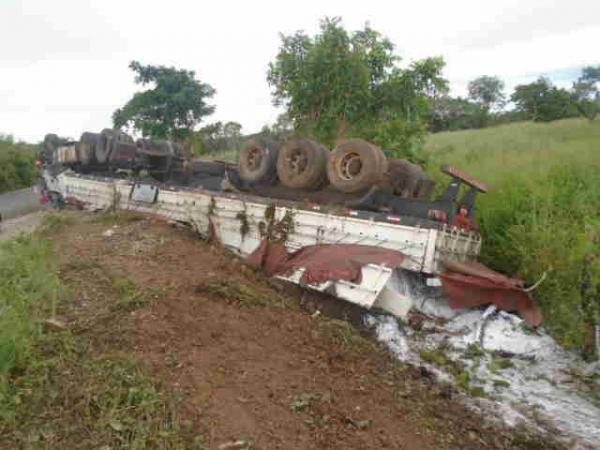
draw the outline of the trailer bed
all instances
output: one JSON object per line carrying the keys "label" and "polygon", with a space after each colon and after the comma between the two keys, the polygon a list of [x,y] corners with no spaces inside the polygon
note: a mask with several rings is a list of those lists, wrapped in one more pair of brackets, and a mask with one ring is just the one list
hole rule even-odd
{"label": "trailer bed", "polygon": [[[433,222],[416,224],[414,218],[340,208],[326,207],[322,205],[263,197],[241,193],[228,193],[165,185],[158,183],[141,183],[127,180],[78,174],[70,171],[65,171],[54,176],[49,172],[43,173],[47,189],[58,194],[68,201],[75,201],[88,210],[119,209],[157,215],[169,220],[188,225],[203,238],[217,240],[228,249],[244,257],[250,256],[267,237],[268,230],[275,226],[289,253],[308,246],[327,244],[354,244],[400,251],[405,257],[400,268],[430,277],[443,270],[444,261],[476,262],[481,246],[481,238],[477,232],[460,230]],[[378,306],[401,316],[405,311],[400,294],[385,287],[396,269],[376,264],[367,264],[362,267],[360,281],[332,280],[316,285],[308,285],[302,282],[303,268],[279,277],[315,290],[328,292],[337,297],[368,308]]]}

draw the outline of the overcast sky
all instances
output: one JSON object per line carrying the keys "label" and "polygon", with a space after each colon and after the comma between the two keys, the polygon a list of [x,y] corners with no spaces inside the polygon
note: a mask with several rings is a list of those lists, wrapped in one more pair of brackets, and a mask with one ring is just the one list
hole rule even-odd
{"label": "overcast sky", "polygon": [[442,55],[447,63],[445,73],[455,94],[464,94],[467,81],[484,74],[501,76],[509,86],[547,74],[557,82],[569,85],[581,66],[600,63],[600,0],[507,0],[349,1],[234,1],[71,0],[0,0],[0,131],[28,141],[39,141],[48,131],[77,138],[83,130],[95,131],[109,126],[112,112],[127,101],[136,89],[128,63],[133,59],[146,63],[169,65],[194,70],[198,78],[216,88],[216,113],[206,120],[233,120],[242,123],[245,132],[254,132],[275,119],[278,112],[272,105],[266,78],[267,66],[277,52],[280,32],[290,33],[300,29],[313,34],[323,16],[340,16],[349,30],[360,28],[366,22],[389,37],[405,63],[428,56]]}

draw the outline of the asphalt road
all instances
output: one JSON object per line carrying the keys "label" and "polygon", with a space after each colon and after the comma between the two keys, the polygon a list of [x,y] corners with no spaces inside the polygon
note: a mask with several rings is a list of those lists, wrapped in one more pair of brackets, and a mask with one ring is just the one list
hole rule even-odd
{"label": "asphalt road", "polygon": [[16,191],[0,194],[0,214],[3,220],[10,219],[42,209],[42,206],[39,202],[39,194],[35,192],[34,187]]}

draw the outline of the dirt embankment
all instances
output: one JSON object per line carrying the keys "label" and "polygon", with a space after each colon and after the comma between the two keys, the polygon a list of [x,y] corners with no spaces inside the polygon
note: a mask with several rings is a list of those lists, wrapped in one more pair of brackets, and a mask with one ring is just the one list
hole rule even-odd
{"label": "dirt embankment", "polygon": [[[100,267],[116,276],[131,280],[135,286],[152,294],[150,303],[132,312],[129,319],[134,326],[121,328],[127,337],[112,336],[115,340],[132,342],[131,353],[160,383],[165,394],[178,401],[179,416],[203,438],[207,448],[304,449],[341,449],[536,448],[520,435],[490,424],[457,402],[454,388],[433,383],[427,373],[399,365],[371,340],[363,337],[346,323],[306,312],[299,301],[273,288],[268,280],[217,246],[197,240],[192,234],[149,219],[108,221],[89,220],[89,215],[74,213],[72,225],[55,230],[52,236],[60,255],[62,278],[82,308],[104,300],[102,281],[77,275],[76,268]],[[107,328],[106,333],[114,333],[105,322],[89,325]]]}

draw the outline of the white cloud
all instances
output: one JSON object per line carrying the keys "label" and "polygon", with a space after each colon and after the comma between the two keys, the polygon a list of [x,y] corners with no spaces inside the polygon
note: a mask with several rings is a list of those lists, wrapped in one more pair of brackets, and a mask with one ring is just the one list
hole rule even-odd
{"label": "white cloud", "polygon": [[441,54],[448,63],[446,72],[455,92],[461,93],[469,80],[481,74],[499,75],[512,84],[523,75],[600,62],[593,46],[600,38],[600,2],[531,0],[396,2],[374,0],[354,4],[342,0],[293,2],[271,1],[238,2],[223,0],[218,2],[90,0],[62,1],[4,0],[0,6],[0,107],[0,130],[28,140],[37,140],[50,131],[74,137],[86,129],[96,130],[109,126],[111,113],[134,93],[133,75],[126,66],[130,60],[176,66],[196,71],[198,77],[216,88],[217,113],[208,120],[235,120],[241,122],[247,132],[254,131],[277,117],[266,81],[267,65],[277,52],[280,32],[289,33],[301,28],[312,34],[317,30],[319,18],[341,14],[348,29],[355,29],[367,22],[391,38],[406,61]]}

